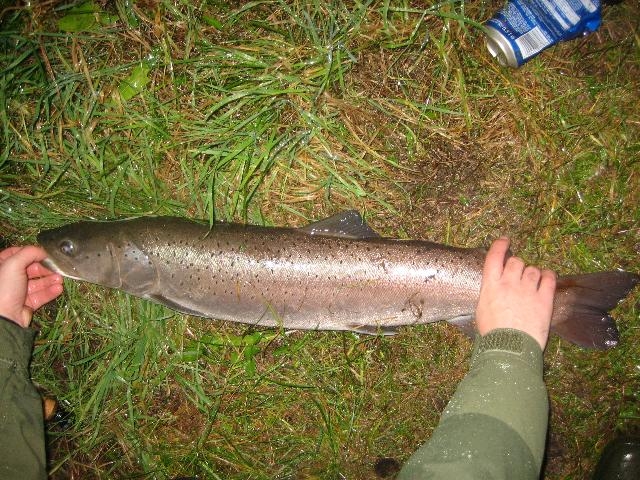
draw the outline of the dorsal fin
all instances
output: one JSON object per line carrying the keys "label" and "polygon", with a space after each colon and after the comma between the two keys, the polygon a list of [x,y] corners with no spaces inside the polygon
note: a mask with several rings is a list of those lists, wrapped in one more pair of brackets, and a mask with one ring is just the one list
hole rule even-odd
{"label": "dorsal fin", "polygon": [[309,235],[329,236],[354,239],[377,238],[381,236],[371,228],[357,211],[353,210],[348,210],[339,213],[327,218],[310,224],[299,229]]}

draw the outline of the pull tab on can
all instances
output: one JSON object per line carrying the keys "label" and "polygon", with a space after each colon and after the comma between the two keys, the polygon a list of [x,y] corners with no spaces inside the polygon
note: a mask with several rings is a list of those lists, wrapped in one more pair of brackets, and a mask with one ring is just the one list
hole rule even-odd
{"label": "pull tab on can", "polygon": [[597,30],[601,22],[601,9],[600,0],[510,0],[505,7],[485,23],[487,37],[486,44],[489,51],[501,65],[517,68],[544,50],[562,41],[566,41]]}

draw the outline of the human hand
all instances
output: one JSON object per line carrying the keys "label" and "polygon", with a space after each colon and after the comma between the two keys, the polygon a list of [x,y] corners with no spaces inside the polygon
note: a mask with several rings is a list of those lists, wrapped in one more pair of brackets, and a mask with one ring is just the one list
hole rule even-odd
{"label": "human hand", "polygon": [[39,262],[48,256],[43,249],[33,246],[24,247],[11,247],[0,251],[0,315],[23,327],[28,327],[32,319],[33,311],[59,296],[63,290],[63,280],[61,275],[52,272],[43,266]]}
{"label": "human hand", "polygon": [[544,350],[548,339],[556,284],[556,274],[549,270],[542,270],[532,266],[526,266],[522,259],[512,256],[505,261],[510,242],[508,238],[499,238],[492,244],[485,259],[479,301],[476,311],[476,322],[479,333],[483,336],[496,328],[510,328],[522,331],[533,337]]}

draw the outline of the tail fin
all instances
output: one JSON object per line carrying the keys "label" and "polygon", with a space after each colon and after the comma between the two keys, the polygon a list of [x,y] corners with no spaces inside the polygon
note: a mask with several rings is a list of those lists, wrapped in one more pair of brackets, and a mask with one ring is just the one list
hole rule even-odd
{"label": "tail fin", "polygon": [[613,271],[558,277],[551,329],[563,338],[582,347],[602,350],[611,348],[617,345],[619,338],[615,323],[609,313],[640,281],[640,275],[619,271]]}

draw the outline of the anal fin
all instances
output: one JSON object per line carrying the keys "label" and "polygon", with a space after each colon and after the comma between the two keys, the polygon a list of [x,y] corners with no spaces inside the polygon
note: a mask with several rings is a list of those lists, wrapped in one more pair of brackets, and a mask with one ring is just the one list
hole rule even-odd
{"label": "anal fin", "polygon": [[397,334],[398,328],[400,327],[390,326],[373,325],[361,324],[347,324],[348,330],[358,333],[370,335],[383,335],[388,336]]}

